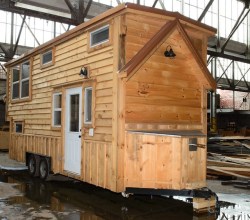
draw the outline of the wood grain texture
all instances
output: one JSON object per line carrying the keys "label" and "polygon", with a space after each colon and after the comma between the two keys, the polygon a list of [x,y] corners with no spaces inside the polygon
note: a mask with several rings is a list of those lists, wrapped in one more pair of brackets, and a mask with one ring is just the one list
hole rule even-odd
{"label": "wood grain texture", "polygon": [[[176,137],[127,132],[126,137],[124,168],[125,172],[125,186],[128,187],[170,189],[193,189],[206,186],[206,149],[198,148],[197,151],[190,151],[189,148],[188,141],[191,137]],[[198,144],[204,144],[206,138],[198,137]]]}

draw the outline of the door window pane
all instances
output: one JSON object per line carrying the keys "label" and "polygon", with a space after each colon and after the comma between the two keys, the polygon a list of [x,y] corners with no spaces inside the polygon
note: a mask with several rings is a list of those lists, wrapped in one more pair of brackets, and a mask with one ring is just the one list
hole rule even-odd
{"label": "door window pane", "polygon": [[74,94],[76,95],[71,95],[70,98],[70,131],[73,132],[79,132],[79,94]]}

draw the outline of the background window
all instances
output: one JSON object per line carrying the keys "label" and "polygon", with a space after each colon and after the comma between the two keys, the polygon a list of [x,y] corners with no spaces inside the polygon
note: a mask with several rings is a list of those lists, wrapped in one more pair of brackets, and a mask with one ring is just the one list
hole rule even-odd
{"label": "background window", "polygon": [[107,25],[105,26],[100,28],[90,33],[90,46],[92,47],[100,44],[105,42],[109,40],[109,25]]}
{"label": "background window", "polygon": [[61,93],[57,93],[53,94],[53,126],[58,127],[62,126],[61,125],[61,115],[62,107],[61,109],[62,105],[62,97]]}
{"label": "background window", "polygon": [[85,87],[84,103],[84,123],[87,124],[91,124],[92,122],[92,87],[87,87],[86,89]]}

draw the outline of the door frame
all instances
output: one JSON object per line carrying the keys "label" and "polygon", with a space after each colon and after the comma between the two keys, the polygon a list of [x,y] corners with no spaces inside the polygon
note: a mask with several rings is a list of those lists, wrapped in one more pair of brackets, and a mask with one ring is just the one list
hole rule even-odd
{"label": "door frame", "polygon": [[73,177],[76,176],[81,176],[82,174],[82,166],[80,163],[80,174],[75,173],[67,170],[65,170],[65,155],[66,137],[65,133],[66,125],[66,104],[67,106],[66,99],[66,93],[68,89],[81,88],[81,94],[82,98],[79,100],[81,104],[80,114],[81,116],[80,129],[81,141],[80,139],[81,144],[80,149],[81,147],[81,164],[82,162],[82,145],[83,143],[82,138],[83,138],[82,134],[82,130],[83,110],[83,100],[82,87],[82,83],[76,82],[78,83],[74,82],[68,85],[63,87],[62,90],[62,124],[61,128],[62,146],[62,156],[61,171],[69,176]]}

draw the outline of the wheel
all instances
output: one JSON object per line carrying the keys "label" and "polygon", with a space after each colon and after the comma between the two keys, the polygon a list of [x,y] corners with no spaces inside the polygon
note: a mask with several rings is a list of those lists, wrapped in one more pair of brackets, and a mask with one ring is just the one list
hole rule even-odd
{"label": "wheel", "polygon": [[40,161],[39,168],[39,174],[40,178],[44,180],[48,177],[49,173],[49,169],[48,160],[47,162],[46,158],[42,158]]}
{"label": "wheel", "polygon": [[31,154],[28,159],[28,170],[29,174],[33,177],[37,176],[39,164],[39,156],[37,156],[33,154]]}

